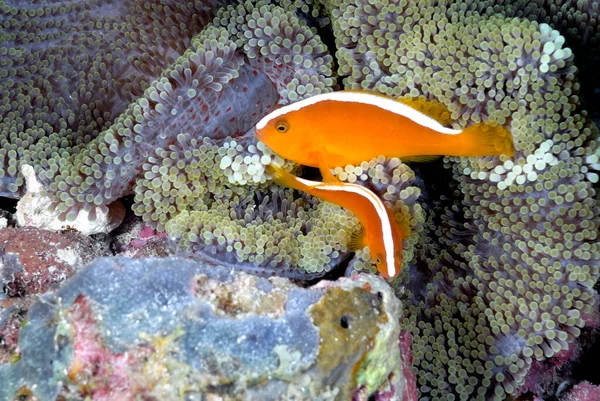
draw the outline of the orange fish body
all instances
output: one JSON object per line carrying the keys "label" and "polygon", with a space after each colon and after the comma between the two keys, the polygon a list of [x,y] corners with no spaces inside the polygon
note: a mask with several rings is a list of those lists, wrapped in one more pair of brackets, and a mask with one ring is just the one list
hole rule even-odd
{"label": "orange fish body", "polygon": [[404,158],[439,155],[468,157],[506,154],[512,157],[515,151],[511,136],[505,128],[485,123],[479,123],[462,130],[455,130],[446,127],[439,122],[447,122],[448,118],[443,116],[443,105],[422,101],[397,100],[389,97],[362,91],[341,91],[317,95],[272,111],[256,125],[257,138],[283,157],[301,164],[315,167],[322,166],[319,158],[325,157],[327,168],[359,163],[380,156]]}
{"label": "orange fish body", "polygon": [[402,240],[408,236],[408,228],[400,229],[392,213],[384,204],[378,196],[368,189],[360,185],[345,183],[339,181],[331,183],[311,181],[297,177],[271,164],[269,168],[278,184],[305,192],[318,198],[338,205],[351,211],[357,218],[362,226],[361,237],[357,239],[354,244],[350,244],[352,249],[365,246],[369,247],[370,254],[380,273],[387,278],[394,277],[399,273],[402,263]]}

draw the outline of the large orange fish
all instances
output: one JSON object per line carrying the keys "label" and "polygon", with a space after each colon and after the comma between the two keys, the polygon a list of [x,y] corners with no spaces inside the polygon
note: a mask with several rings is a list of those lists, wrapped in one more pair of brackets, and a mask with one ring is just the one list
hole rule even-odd
{"label": "large orange fish", "polygon": [[256,132],[257,138],[284,158],[309,166],[331,168],[359,163],[383,155],[388,158],[397,157],[405,161],[426,160],[428,156],[470,156],[514,155],[514,147],[511,135],[504,127],[486,123],[479,123],[461,130],[450,129],[442,124],[449,124],[449,113],[442,104],[420,100],[398,100],[385,96],[364,91],[339,91],[314,96],[274,110],[257,123]]}
{"label": "large orange fish", "polygon": [[407,225],[400,228],[391,212],[376,194],[364,187],[356,184],[344,183],[334,178],[330,177],[331,182],[322,182],[312,181],[297,177],[278,167],[270,165],[267,170],[273,174],[274,180],[280,185],[305,192],[318,198],[338,205],[351,211],[357,218],[362,226],[360,233],[351,239],[349,245],[351,249],[359,249],[368,245],[371,257],[380,273],[386,278],[395,277],[400,271],[402,264],[402,240],[408,237],[409,231]]}

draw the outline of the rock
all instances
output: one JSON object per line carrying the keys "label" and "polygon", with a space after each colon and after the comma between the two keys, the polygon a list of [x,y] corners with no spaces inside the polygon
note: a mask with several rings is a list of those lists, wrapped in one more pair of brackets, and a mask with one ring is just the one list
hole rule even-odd
{"label": "rock", "polygon": [[76,232],[54,232],[31,227],[16,228],[8,227],[0,231],[0,284],[4,289],[4,293],[10,297],[19,297],[43,293],[70,277],[79,269],[99,256],[109,255],[108,246]]}
{"label": "rock", "polygon": [[135,216],[127,216],[121,226],[112,233],[114,240],[113,244],[118,256],[123,256],[136,258],[147,257],[165,257],[169,255],[169,246],[166,233],[157,231],[148,226],[139,218]]}
{"label": "rock", "polygon": [[0,230],[0,287],[2,291],[0,295],[0,363],[7,363],[18,357],[17,350],[17,340],[28,309],[36,298],[36,294],[41,294],[54,289],[74,274],[87,263],[100,256],[108,254],[108,244],[104,244],[76,232],[66,232],[60,233],[38,229],[33,227],[15,228],[10,227]]}
{"label": "rock", "polygon": [[6,298],[0,300],[0,365],[14,362],[18,357],[18,339],[21,326],[29,307],[34,301],[34,297],[25,297],[23,298]]}
{"label": "rock", "polygon": [[16,218],[18,226],[31,226],[52,231],[74,230],[86,235],[110,232],[120,225],[125,215],[125,209],[122,203],[118,201],[114,202],[109,205],[95,208],[92,213],[81,210],[73,221],[65,221],[58,210],[49,210],[48,206],[52,203],[52,199],[42,194],[42,187],[35,175],[33,168],[28,165],[22,165],[22,173],[26,181],[27,191],[17,204]]}
{"label": "rock", "polygon": [[594,385],[588,382],[584,381],[576,385],[566,394],[560,399],[563,401],[596,401],[600,400],[600,386]]}
{"label": "rock", "polygon": [[284,278],[260,278],[212,265],[175,257],[159,259],[100,258],[81,271],[54,294],[45,295],[31,306],[19,339],[19,361],[0,366],[0,400],[11,399],[17,395],[29,395],[40,400],[73,399],[132,400],[136,399],[295,400],[316,400],[385,399],[404,400],[403,357],[400,350],[398,316],[402,315],[400,303],[384,280],[370,274],[320,284],[311,288],[300,288]]}

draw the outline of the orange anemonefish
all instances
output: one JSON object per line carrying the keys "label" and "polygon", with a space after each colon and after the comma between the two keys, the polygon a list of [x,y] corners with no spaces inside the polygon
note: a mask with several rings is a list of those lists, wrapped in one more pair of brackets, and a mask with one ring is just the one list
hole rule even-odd
{"label": "orange anemonefish", "polygon": [[371,257],[380,273],[387,278],[394,277],[399,274],[402,264],[402,240],[408,237],[409,231],[408,227],[399,227],[393,215],[377,195],[368,189],[359,185],[341,182],[331,175],[329,179],[336,181],[324,182],[312,181],[297,177],[278,167],[269,164],[268,171],[273,174],[274,181],[280,185],[305,192],[320,199],[336,204],[351,211],[358,219],[363,228],[357,235],[352,237],[349,243],[349,249],[359,249],[365,246],[369,247]]}
{"label": "orange anemonefish", "polygon": [[331,168],[360,163],[382,155],[389,158],[397,157],[406,161],[425,161],[434,156],[488,156],[504,154],[511,157],[515,154],[512,136],[504,127],[486,123],[479,123],[459,131],[445,126],[451,123],[450,114],[443,104],[424,100],[397,99],[364,91],[339,91],[314,96],[274,110],[259,121],[256,127],[256,134],[259,140],[285,158],[307,166]]}

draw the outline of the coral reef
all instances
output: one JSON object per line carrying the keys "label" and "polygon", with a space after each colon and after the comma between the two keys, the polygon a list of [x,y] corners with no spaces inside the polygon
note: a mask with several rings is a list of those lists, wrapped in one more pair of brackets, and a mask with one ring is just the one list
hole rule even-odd
{"label": "coral reef", "polygon": [[34,4],[3,2],[0,11],[0,79],[0,91],[3,95],[0,105],[0,195],[12,197],[21,197],[24,181],[18,170],[22,163],[31,164],[39,172],[43,169],[56,173],[66,159],[77,153],[112,124],[133,100],[140,97],[151,81],[159,77],[163,70],[188,48],[192,37],[201,31],[222,3],[215,1],[89,1],[73,0],[60,3],[53,2]]}
{"label": "coral reef", "polygon": [[473,14],[491,15],[499,14],[507,18],[517,17],[548,24],[563,36],[565,45],[573,51],[575,64],[578,68],[578,78],[582,84],[581,92],[587,101],[587,105],[591,106],[598,103],[600,92],[600,80],[596,71],[596,67],[600,61],[600,51],[598,47],[600,40],[600,34],[598,23],[600,12],[600,5],[597,1],[557,0],[550,1],[540,0],[518,0],[514,1],[492,0],[462,0],[454,2],[448,8],[448,15],[458,19]]}
{"label": "coral reef", "polygon": [[[216,188],[222,188],[224,183],[244,185],[248,182],[264,182],[263,164],[267,158],[245,150],[254,140],[251,129],[256,120],[277,103],[329,90],[335,82],[331,77],[331,57],[314,33],[296,18],[279,8],[263,3],[245,3],[220,12],[216,19],[191,40],[188,49],[155,79],[140,97],[131,103],[115,120],[112,125],[70,158],[48,160],[50,166],[40,173],[40,178],[47,183],[48,191],[58,199],[57,207],[70,219],[75,217],[81,208],[87,213],[96,206],[101,207],[135,189],[137,195],[134,210],[150,222],[158,221],[161,225],[176,212],[194,204],[203,194],[182,190],[181,194],[192,195],[190,200],[171,194],[183,184],[197,188],[213,186],[202,181],[207,174],[214,179]],[[212,152],[187,154],[196,143],[211,147]],[[182,150],[182,159],[164,159]],[[229,154],[228,149],[235,149],[241,143],[243,150]],[[244,17],[248,26],[236,20]],[[226,164],[227,155],[234,160]],[[192,161],[198,164],[186,169]]]}
{"label": "coral reef", "polygon": [[199,257],[212,259],[263,275],[277,275],[305,279],[321,276],[336,265],[348,255],[347,242],[351,234],[358,227],[356,219],[338,206],[308,198],[294,198],[292,191],[272,187],[269,192],[258,195],[257,199],[253,196],[243,199],[236,198],[228,202],[217,202],[209,209],[205,207],[189,212],[183,211],[167,224],[167,232],[173,240],[173,247],[176,253],[182,248],[187,253],[191,252]]}
{"label": "coral reef", "polygon": [[[43,401],[66,397],[70,399],[133,399],[137,396],[172,400],[179,397],[219,396],[223,399],[249,399],[348,400],[357,392],[376,397],[380,388],[399,395],[406,390],[403,378],[397,317],[400,312],[400,303],[382,279],[368,275],[333,282],[324,282],[314,288],[302,289],[281,278],[264,279],[180,258],[153,259],[101,258],[84,269],[54,294],[45,295],[30,307],[26,322],[20,331],[18,359],[11,364],[0,365],[0,400],[27,394]],[[328,358],[332,354],[337,358],[335,364]]]}
{"label": "coral reef", "polygon": [[146,257],[165,257],[169,255],[168,248],[168,243],[166,233],[154,230],[149,226],[145,224],[138,218],[134,216],[128,216],[120,227],[112,233],[113,237],[113,241],[112,245],[116,255],[123,257],[131,257],[135,258]]}
{"label": "coral reef", "polygon": [[[370,338],[387,324],[380,315],[370,317],[377,327],[357,323],[358,335],[340,329],[355,317],[329,331],[350,343],[337,358],[345,375],[356,374],[357,383],[335,382],[335,370],[324,362],[314,371],[298,365],[297,354],[275,350],[283,370],[270,366],[257,373],[258,380],[277,372],[265,388],[248,381],[245,396],[284,390],[314,400],[316,395],[302,393],[303,382],[288,387],[290,374],[304,372],[293,380],[324,379],[317,391],[325,399],[352,392],[355,399],[398,395],[414,400],[411,383],[418,386],[420,397],[432,400],[501,400],[528,391],[542,393],[548,366],[563,366],[582,330],[598,318],[597,301],[592,287],[599,273],[597,184],[600,180],[600,134],[580,105],[581,92],[590,100],[597,86],[598,1],[412,1],[281,0],[282,8],[263,1],[241,3],[216,11],[222,2],[126,1],[76,1],[17,7],[3,3],[0,12],[0,91],[6,95],[0,102],[0,195],[15,197],[23,195],[22,163],[31,164],[54,201],[53,209],[69,222],[83,211],[91,221],[125,194],[134,194],[133,209],[152,230],[167,231],[173,251],[254,273],[306,279],[318,277],[351,258],[345,243],[358,225],[348,212],[271,184],[263,166],[272,162],[294,168],[254,140],[252,125],[273,107],[336,88],[332,57],[307,21],[332,27],[340,76],[346,88],[362,88],[398,97],[435,99],[447,105],[456,129],[487,119],[509,127],[516,142],[517,157],[449,158],[427,165],[406,165],[397,160],[374,159],[357,166],[339,166],[334,173],[344,181],[361,183],[381,195],[400,222],[409,221],[413,235],[404,243],[404,274],[390,282],[404,303],[402,347],[412,341],[414,376],[393,374],[387,389],[380,379],[391,369],[377,342],[367,351],[353,343],[359,334]],[[52,294],[29,312],[34,325],[24,324],[23,344],[53,344],[39,356],[26,349],[14,365],[0,367],[0,377],[11,385],[6,391],[32,392],[31,383],[14,381],[52,377],[65,366],[69,386],[42,390],[54,394],[125,397],[149,382],[160,397],[171,394],[161,372],[175,372],[180,386],[225,383],[218,389],[238,389],[228,378],[235,369],[259,368],[275,360],[273,352],[258,364],[233,362],[230,354],[207,355],[220,369],[198,379],[186,358],[173,357],[196,351],[184,347],[185,329],[161,336],[149,322],[128,353],[114,345],[121,326],[104,335],[107,324],[97,305],[114,305],[88,292],[77,298],[74,284],[60,291],[71,294],[62,306]],[[0,316],[1,362],[14,362],[20,323],[28,302],[5,298]],[[252,315],[241,293],[232,296],[213,279],[224,271],[180,288],[224,292],[211,307],[214,313]],[[314,304],[328,305],[313,316],[316,322],[333,320],[350,290],[356,309],[368,314],[372,291],[335,289]],[[154,276],[166,289],[145,281],[139,290],[113,272],[132,293],[153,288],[168,310],[190,294],[161,298],[176,291],[158,271]],[[347,274],[374,270],[367,253],[360,251],[349,262]],[[124,241],[125,252],[152,243],[154,232],[140,231],[138,240]],[[279,306],[262,304],[270,318],[288,313]],[[52,315],[56,322],[34,334],[43,317]],[[134,309],[142,317],[160,315],[156,307],[149,312]],[[285,290],[275,284],[274,297],[284,299]],[[574,397],[596,394],[590,386]],[[259,287],[276,283],[252,278]],[[14,260],[4,255],[4,272]],[[48,352],[58,363],[51,372]],[[137,283],[143,273],[127,278]]]}

